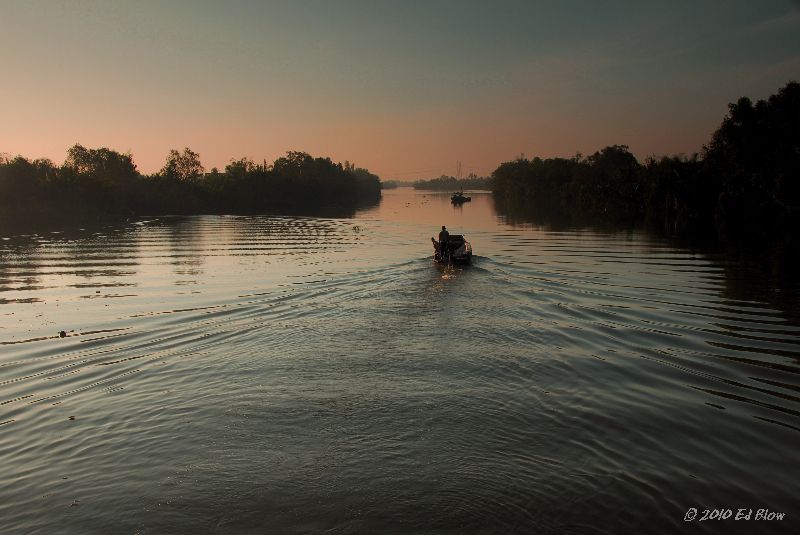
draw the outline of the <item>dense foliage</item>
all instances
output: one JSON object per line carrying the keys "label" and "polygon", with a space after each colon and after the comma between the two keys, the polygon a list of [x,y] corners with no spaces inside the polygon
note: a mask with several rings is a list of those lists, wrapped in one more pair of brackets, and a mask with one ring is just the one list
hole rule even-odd
{"label": "dense foliage", "polygon": [[489,178],[485,177],[479,177],[472,173],[466,178],[459,179],[455,177],[443,175],[437,178],[426,180],[419,180],[412,183],[415,189],[427,190],[446,191],[485,189],[491,189]]}
{"label": "dense foliage", "polygon": [[654,223],[671,232],[714,232],[725,240],[761,239],[779,234],[797,233],[800,225],[800,84],[791,82],[767,100],[758,101],[754,106],[747,97],[729,105],[729,112],[701,156],[649,158],[641,164],[624,145],[609,146],[586,158],[519,159],[501,164],[493,173],[493,189],[500,205],[511,211],[525,211],[539,218],[554,216],[575,222],[604,221]]}
{"label": "dense foliage", "polygon": [[250,213],[258,212],[281,213],[323,212],[346,213],[365,203],[376,202],[380,196],[380,182],[377,176],[350,164],[333,163],[329,158],[315,158],[305,152],[290,152],[270,165],[266,163],[259,165],[245,158],[231,162],[222,173],[215,169],[206,174],[197,154],[186,147],[182,152],[171,150],[162,171],[150,176],[140,175],[130,154],[122,154],[106,148],[90,149],[77,144],[69,149],[64,165],[58,166],[46,159],[29,160],[21,156],[0,158],[0,222],[23,224],[40,221],[65,221],[107,216],[146,214]]}
{"label": "dense foliage", "polygon": [[381,182],[381,187],[383,190],[390,189],[395,189],[399,187],[404,187],[414,185],[410,182],[406,182],[398,180],[385,180]]}

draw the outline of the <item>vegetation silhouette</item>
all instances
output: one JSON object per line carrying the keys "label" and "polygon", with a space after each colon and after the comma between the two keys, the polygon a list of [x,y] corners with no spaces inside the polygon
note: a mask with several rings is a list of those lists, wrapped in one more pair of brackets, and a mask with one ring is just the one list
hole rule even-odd
{"label": "vegetation silhouette", "polygon": [[414,185],[410,182],[406,182],[397,180],[386,180],[381,182],[381,188],[385,190],[386,189],[395,189],[399,187],[404,187]]}
{"label": "vegetation silhouette", "polygon": [[77,144],[68,150],[66,161],[60,167],[46,159],[29,160],[21,156],[11,158],[0,155],[0,224],[7,226],[26,226],[39,223],[66,223],[121,216],[171,214],[232,213],[268,213],[332,215],[351,215],[359,206],[377,203],[380,198],[380,182],[377,176],[348,162],[343,165],[326,158],[316,158],[304,152],[289,152],[271,164],[257,164],[247,158],[232,161],[222,173],[215,168],[206,174],[198,154],[187,147],[181,152],[171,150],[162,169],[150,176],[139,174],[131,154],[123,154],[107,148],[89,149]]}
{"label": "vegetation silhouette", "polygon": [[413,182],[413,188],[423,190],[448,191],[452,191],[468,189],[491,189],[491,183],[489,177],[479,177],[473,173],[470,173],[467,178],[457,178],[452,176],[442,175],[440,177],[428,180],[419,180]]}
{"label": "vegetation silhouette", "polygon": [[800,231],[800,84],[791,81],[776,94],[755,104],[745,96],[729,106],[729,112],[700,155],[651,157],[640,163],[624,144],[609,146],[587,157],[519,159],[501,164],[492,174],[492,187],[499,211],[511,219],[554,220],[560,224],[615,223],[651,225],[674,235],[708,236],[724,242],[748,243],[797,239]]}
{"label": "vegetation silhouette", "polygon": [[[501,164],[488,180],[471,174],[466,180],[448,176],[414,182],[415,189],[452,190],[492,188],[499,210],[511,219],[552,220],[563,224],[605,223],[646,224],[676,235],[713,236],[727,242],[753,242],[783,239],[796,240],[800,223],[800,83],[791,82],[767,99],[754,103],[746,96],[729,105],[729,111],[700,155],[649,157],[641,164],[625,145],[611,145],[587,157],[519,159]],[[340,164],[302,152],[290,152],[270,164],[245,158],[231,161],[223,170],[204,171],[199,155],[188,148],[170,151],[160,172],[147,176],[138,171],[131,155],[104,148],[90,149],[78,144],[70,148],[61,167],[46,159],[0,156],[0,224],[64,223],[116,216],[216,213],[261,213],[350,215],[360,206],[379,202],[381,185],[377,176],[350,163]]]}

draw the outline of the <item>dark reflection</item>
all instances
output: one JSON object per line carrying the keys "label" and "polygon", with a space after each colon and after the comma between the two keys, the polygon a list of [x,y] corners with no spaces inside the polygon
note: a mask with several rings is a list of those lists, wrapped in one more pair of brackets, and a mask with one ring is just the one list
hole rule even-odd
{"label": "dark reflection", "polygon": [[173,266],[173,270],[176,275],[190,278],[179,282],[183,284],[193,284],[197,282],[196,278],[204,273],[203,265],[205,261],[204,230],[201,220],[195,217],[176,217],[168,218],[159,221],[155,228],[163,229],[166,241],[169,245],[169,263]]}
{"label": "dark reflection", "polygon": [[260,216],[230,216],[215,220],[206,220],[206,224],[218,225],[214,232],[225,232],[228,238],[224,254],[235,256],[247,256],[300,255],[322,250],[340,247],[357,239],[358,234],[349,227],[343,227],[343,222],[337,219],[294,216]]}
{"label": "dark reflection", "polygon": [[730,300],[758,302],[779,311],[788,323],[796,326],[800,325],[800,285],[797,275],[800,270],[800,252],[783,242],[766,243],[759,247],[751,245],[737,247],[721,244],[708,235],[680,236],[670,236],[656,228],[628,223],[597,222],[576,213],[571,214],[545,206],[534,206],[529,203],[511,201],[493,195],[495,209],[502,220],[511,225],[524,227],[533,226],[552,231],[562,231],[579,229],[588,229],[599,232],[624,232],[636,230],[646,233],[656,240],[662,240],[677,248],[686,248],[694,254],[702,255],[723,268],[724,280],[723,297]]}
{"label": "dark reflection", "polygon": [[378,206],[381,202],[381,196],[371,197],[359,198],[336,204],[322,204],[318,206],[292,206],[288,205],[278,210],[268,211],[263,215],[294,216],[332,218],[352,218],[357,212]]}
{"label": "dark reflection", "polygon": [[492,195],[495,210],[498,216],[509,225],[526,227],[527,226],[535,226],[546,230],[557,231],[572,230],[578,228],[586,228],[605,232],[627,230],[634,228],[635,224],[628,220],[604,220],[583,215],[580,211],[565,211],[560,207],[547,202],[533,203],[520,198],[509,198],[497,195]]}
{"label": "dark reflection", "polygon": [[[38,252],[40,248],[39,235],[28,235],[5,237],[0,241],[0,292],[15,291],[26,291],[41,289],[41,278],[38,273],[39,257]],[[0,304],[15,302],[20,302],[18,298],[10,298],[0,295]]]}
{"label": "dark reflection", "polygon": [[[798,432],[797,365],[786,356],[797,346],[797,330],[785,325],[773,306],[761,306],[792,274],[765,275],[772,268],[701,246],[658,239],[642,234],[550,233],[498,224],[488,195],[478,196],[460,212],[453,212],[447,194],[388,193],[377,214],[358,220],[281,216],[199,216],[158,218],[113,228],[88,229],[74,237],[38,237],[23,256],[40,258],[44,269],[73,275],[61,279],[91,296],[111,284],[137,280],[144,294],[129,307],[102,309],[106,301],[77,300],[81,321],[2,339],[3,376],[0,387],[5,448],[14,454],[0,497],[20,513],[11,528],[69,526],[73,532],[98,531],[111,524],[129,531],[205,532],[209,524],[235,530],[313,531],[508,532],[570,531],[577,503],[590,523],[608,511],[629,511],[593,531],[628,534],[650,521],[658,533],[678,532],[686,506],[712,498],[722,504],[750,503],[742,488],[775,509],[791,511],[793,475],[785,466]],[[430,238],[443,225],[469,239],[477,251],[470,266],[435,265]],[[68,495],[81,498],[83,507],[31,510],[28,503],[42,503],[53,481],[70,486]],[[81,270],[113,269],[112,256],[127,264],[133,255],[142,263],[134,278],[74,277]],[[215,286],[197,296],[174,288],[187,280]],[[154,483],[144,502],[124,502],[145,480]],[[311,511],[300,526],[295,511]],[[115,518],[96,514],[107,508]],[[81,268],[69,267],[69,254]]]}
{"label": "dark reflection", "polygon": [[[88,280],[74,286],[81,288],[114,287],[127,284],[114,279],[126,278],[136,275],[140,262],[138,245],[135,238],[134,227],[130,225],[119,225],[80,229],[77,233],[67,233],[60,235],[61,240],[51,244],[55,252],[63,253],[64,273],[70,272]],[[59,262],[59,257],[54,257],[53,262]]]}
{"label": "dark reflection", "polygon": [[[139,262],[139,253],[132,225],[114,226],[99,225],[93,228],[89,227],[66,226],[63,230],[26,234],[14,234],[3,236],[0,242],[0,291],[40,291],[49,288],[42,284],[43,276],[75,276],[83,278],[84,282],[63,285],[67,287],[90,289],[135,286],[135,283],[119,280],[136,275]],[[15,299],[3,298],[3,302],[41,302],[42,297],[23,296]],[[98,291],[81,297],[89,298],[100,297]]]}
{"label": "dark reflection", "polygon": [[794,326],[800,326],[800,281],[797,275],[800,271],[800,256],[798,252],[780,245],[759,249],[751,248],[735,250],[724,250],[719,260],[725,271],[723,297],[736,301],[761,302],[780,312],[787,322]]}
{"label": "dark reflection", "polygon": [[451,203],[452,208],[453,212],[460,214],[464,213],[464,207],[463,203]]}

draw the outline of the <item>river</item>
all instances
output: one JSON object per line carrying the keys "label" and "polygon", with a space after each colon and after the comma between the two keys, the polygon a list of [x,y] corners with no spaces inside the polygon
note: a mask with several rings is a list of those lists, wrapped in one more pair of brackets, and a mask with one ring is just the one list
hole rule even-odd
{"label": "river", "polygon": [[[798,532],[800,464],[800,328],[797,278],[778,279],[755,264],[634,230],[552,229],[509,219],[496,212],[491,194],[477,192],[461,207],[452,206],[446,194],[401,189],[384,191],[382,203],[348,218],[249,216],[154,217],[91,228],[0,236],[0,515],[4,533],[670,533],[690,527],[699,532]],[[433,264],[430,239],[442,224],[471,241],[476,255],[471,267],[446,268]],[[753,509],[752,519],[700,521],[704,509]],[[787,515],[783,520],[754,520],[760,508]],[[683,520],[691,507],[699,511],[691,527]]]}

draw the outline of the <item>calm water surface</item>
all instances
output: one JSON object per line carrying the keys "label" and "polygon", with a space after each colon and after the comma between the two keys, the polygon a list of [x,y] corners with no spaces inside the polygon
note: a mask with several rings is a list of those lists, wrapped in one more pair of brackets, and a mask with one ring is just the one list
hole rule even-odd
{"label": "calm water surface", "polygon": [[[270,217],[166,217],[59,233],[1,236],[0,259],[0,518],[3,533],[463,533],[794,532],[800,515],[800,335],[796,279],[775,286],[768,274],[708,252],[686,249],[640,232],[555,231],[511,224],[495,214],[491,197],[478,193],[461,208],[450,206],[448,195],[400,190],[386,191],[381,205],[349,219]],[[471,240],[478,258],[465,269],[444,269],[432,264],[430,238],[442,223]],[[766,508],[788,515],[783,521],[684,523],[688,508]]]}

